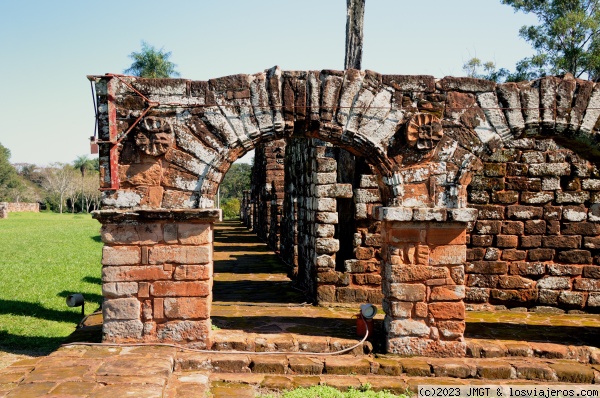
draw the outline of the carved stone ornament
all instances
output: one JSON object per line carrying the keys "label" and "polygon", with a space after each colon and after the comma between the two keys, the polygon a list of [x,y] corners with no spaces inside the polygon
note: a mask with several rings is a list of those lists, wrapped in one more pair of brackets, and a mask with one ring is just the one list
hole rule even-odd
{"label": "carved stone ornament", "polygon": [[426,113],[416,113],[408,122],[406,129],[406,138],[409,146],[415,147],[419,150],[426,151],[433,149],[441,139],[443,136],[443,130],[439,118],[434,115]]}
{"label": "carved stone ornament", "polygon": [[167,152],[167,150],[174,144],[175,138],[173,129],[170,123],[164,119],[150,116],[143,119],[138,126],[137,132],[135,136],[135,142],[141,151],[152,156],[159,156]]}

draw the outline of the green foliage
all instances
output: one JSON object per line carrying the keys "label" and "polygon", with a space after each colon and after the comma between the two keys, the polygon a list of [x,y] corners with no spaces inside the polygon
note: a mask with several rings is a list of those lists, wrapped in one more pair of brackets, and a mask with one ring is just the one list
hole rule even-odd
{"label": "green foliage", "polygon": [[579,78],[587,78],[591,80],[597,80],[600,76],[600,0],[502,0],[503,4],[510,5],[514,10],[536,15],[541,24],[536,26],[523,26],[520,30],[520,36],[530,43],[537,53],[531,57],[519,61],[515,73],[507,80],[528,80],[550,74],[563,74],[568,72]]}
{"label": "green foliage", "polygon": [[171,52],[165,52],[162,48],[158,50],[144,41],[141,44],[142,48],[140,52],[132,52],[129,56],[133,61],[132,65],[124,71],[124,73],[146,78],[167,78],[180,76],[179,74],[175,69],[177,65],[170,61]]}
{"label": "green foliage", "polygon": [[370,385],[368,383],[357,389],[350,388],[348,391],[343,392],[332,387],[326,386],[314,386],[307,388],[299,388],[281,393],[282,394],[273,394],[261,395],[262,398],[272,397],[287,398],[409,398],[409,395],[399,395],[393,394],[387,391],[380,391],[376,392],[370,389]]}
{"label": "green foliage", "polygon": [[510,76],[510,71],[504,68],[497,69],[495,62],[489,61],[484,63],[478,57],[473,57],[463,64],[463,69],[469,78],[470,77],[494,81],[499,82],[505,79]]}
{"label": "green foliage", "polygon": [[87,300],[85,308],[87,315],[97,309],[101,301],[100,271],[102,245],[98,232],[100,224],[89,216],[48,213],[10,213],[7,219],[0,220],[0,287],[0,349],[7,351],[27,350],[32,353],[45,354],[53,350],[70,334],[81,319],[80,308],[68,308],[65,303],[66,295],[81,292]]}
{"label": "green foliage", "polygon": [[74,169],[78,170],[84,174],[95,171],[99,171],[99,158],[95,158],[91,159],[86,155],[81,155],[76,158],[72,165]]}
{"label": "green foliage", "polygon": [[25,188],[23,183],[14,167],[10,164],[9,160],[11,155],[9,149],[0,144],[0,202],[3,201],[13,202]]}
{"label": "green foliage", "polygon": [[225,199],[236,198],[241,199],[243,195],[243,191],[250,189],[251,175],[251,165],[243,163],[234,163],[226,174],[221,183],[219,188],[220,188],[221,201],[223,203]]}
{"label": "green foliage", "polygon": [[237,198],[230,198],[221,201],[221,207],[223,214],[224,219],[238,219],[240,214],[240,200]]}

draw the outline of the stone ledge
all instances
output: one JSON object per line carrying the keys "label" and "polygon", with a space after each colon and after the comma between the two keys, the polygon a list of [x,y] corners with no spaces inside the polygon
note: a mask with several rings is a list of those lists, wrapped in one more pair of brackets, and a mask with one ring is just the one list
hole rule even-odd
{"label": "stone ledge", "polygon": [[137,221],[144,221],[165,220],[182,222],[186,221],[191,222],[217,222],[222,220],[222,213],[221,209],[212,208],[214,209],[152,209],[108,210],[98,210],[92,212],[92,217],[103,223],[115,223]]}
{"label": "stone ledge", "polygon": [[475,221],[477,218],[478,213],[477,209],[467,208],[452,209],[442,208],[418,208],[396,207],[379,207],[374,209],[374,218],[383,221],[431,221],[442,222],[446,221],[463,222],[465,223]]}

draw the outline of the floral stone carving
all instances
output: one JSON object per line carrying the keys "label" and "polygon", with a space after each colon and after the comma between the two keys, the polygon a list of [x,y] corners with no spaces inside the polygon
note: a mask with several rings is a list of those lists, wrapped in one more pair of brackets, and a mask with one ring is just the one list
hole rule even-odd
{"label": "floral stone carving", "polygon": [[420,150],[425,151],[433,149],[441,139],[443,136],[443,130],[439,118],[434,115],[426,113],[416,113],[408,122],[406,129],[406,138],[409,146],[415,147]]}
{"label": "floral stone carving", "polygon": [[152,117],[146,117],[140,122],[135,138],[135,142],[139,149],[145,153],[152,156],[159,156],[167,152],[168,149],[174,144],[175,136],[173,129],[170,123],[162,118]]}

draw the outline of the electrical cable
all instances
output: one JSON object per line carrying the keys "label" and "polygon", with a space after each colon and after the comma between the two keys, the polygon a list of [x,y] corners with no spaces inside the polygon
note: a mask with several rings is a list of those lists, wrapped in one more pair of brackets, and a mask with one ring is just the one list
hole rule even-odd
{"label": "electrical cable", "polygon": [[306,352],[282,351],[268,352],[232,351],[217,351],[196,349],[183,346],[178,344],[164,343],[100,343],[78,342],[69,343],[61,345],[61,347],[76,346],[88,346],[111,347],[141,347],[154,346],[175,348],[180,350],[206,354],[215,354],[260,355],[283,355],[322,356],[327,356],[340,355],[353,350],[363,344],[369,336],[369,328],[366,320],[361,316],[362,321],[365,323],[365,334],[362,340],[350,347],[333,352],[326,353],[318,352]]}

